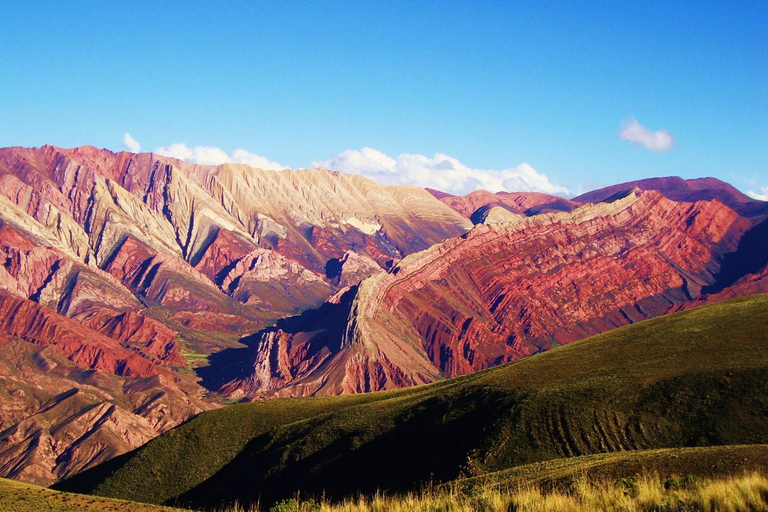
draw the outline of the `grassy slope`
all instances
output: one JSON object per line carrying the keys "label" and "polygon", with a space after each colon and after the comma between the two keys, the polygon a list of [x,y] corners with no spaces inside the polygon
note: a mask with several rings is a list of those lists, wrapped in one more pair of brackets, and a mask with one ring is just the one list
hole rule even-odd
{"label": "grassy slope", "polygon": [[191,503],[214,506],[236,498],[242,502],[262,497],[262,504],[291,495],[298,489],[339,497],[359,491],[412,489],[427,480],[448,481],[462,475],[471,476],[541,461],[605,452],[685,446],[768,443],[768,295],[757,295],[658,318],[616,330],[512,364],[427,386],[366,395],[312,399],[277,400],[207,412],[139,449],[60,484],[62,488],[157,503]]}
{"label": "grassy slope", "polygon": [[53,491],[45,488],[6,479],[0,479],[0,512],[73,512],[96,511],[131,512],[170,512],[178,510],[154,505],[149,505],[106,498]]}
{"label": "grassy slope", "polygon": [[653,472],[663,479],[673,476],[682,477],[693,475],[698,477],[719,478],[756,471],[766,474],[768,470],[768,444],[680,448],[670,448],[603,453],[558,459],[523,465],[474,477],[452,481],[440,486],[440,490],[453,490],[470,492],[474,489],[509,489],[524,488],[531,485],[547,488],[568,489],[581,477],[587,477],[589,481],[619,480]]}

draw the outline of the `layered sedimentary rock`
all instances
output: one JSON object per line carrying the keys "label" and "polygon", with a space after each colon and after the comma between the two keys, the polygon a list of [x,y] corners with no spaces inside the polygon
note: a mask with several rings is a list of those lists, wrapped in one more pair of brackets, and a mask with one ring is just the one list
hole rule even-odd
{"label": "layered sedimentary rock", "polygon": [[[252,347],[250,375],[243,369],[221,389],[236,396],[258,396],[344,393],[398,387],[404,383],[431,381],[446,376],[456,376],[514,360],[632,322],[659,315],[702,296],[702,289],[716,283],[724,256],[738,251],[740,239],[757,223],[716,201],[676,202],[657,192],[634,189],[608,203],[590,204],[569,212],[513,217],[509,222],[477,226],[464,236],[453,238],[402,260],[390,272],[367,279],[343,301],[325,305],[326,313],[315,319],[309,313],[259,334],[249,341]],[[343,325],[330,322],[331,315]]]}
{"label": "layered sedimentary rock", "polygon": [[[425,191],[414,187],[386,187],[363,178],[316,169],[274,172],[241,165],[202,166],[149,154],[115,153],[86,146],[73,148],[0,148],[0,364],[5,364],[7,382],[15,381],[13,398],[0,403],[0,474],[44,483],[134,447],[208,406],[199,399],[204,392],[192,370],[221,348],[237,346],[239,336],[261,329],[282,317],[318,305],[340,289],[393,266],[406,255],[466,231],[472,224]],[[56,380],[42,375],[48,366],[34,363],[44,354],[67,371]]]}
{"label": "layered sedimentary rock", "polygon": [[623,194],[632,188],[636,187],[642,190],[656,190],[666,197],[675,201],[690,202],[706,200],[716,200],[732,209],[743,216],[751,217],[768,214],[768,203],[763,201],[757,201],[747,196],[729,184],[715,178],[701,178],[685,180],[679,177],[664,177],[660,178],[650,178],[636,181],[613,185],[586,193],[576,197],[572,201],[578,203],[596,203],[608,200],[614,196]]}
{"label": "layered sedimentary rock", "polygon": [[151,438],[175,426],[199,412],[210,407],[183,384],[161,373],[146,377],[120,377],[107,372],[91,370],[69,360],[52,344],[45,346],[2,334],[0,338],[0,402],[2,406],[0,417],[0,471],[5,476],[46,485],[142,445]]}
{"label": "layered sedimentary rock", "polygon": [[[768,203],[754,200],[736,189],[732,186],[715,178],[701,178],[685,180],[679,177],[666,177],[662,178],[651,178],[613,185],[585,193],[571,199],[534,192],[498,192],[494,194],[483,190],[479,190],[463,196],[456,196],[435,190],[426,189],[439,200],[475,223],[486,223],[488,215],[493,209],[497,218],[502,217],[508,220],[512,214],[530,216],[548,212],[569,211],[588,203],[609,202],[612,198],[621,196],[636,187],[642,190],[654,190],[675,201],[690,202],[706,200],[717,200],[743,216],[752,217],[768,214]],[[500,214],[503,209],[506,213]]]}

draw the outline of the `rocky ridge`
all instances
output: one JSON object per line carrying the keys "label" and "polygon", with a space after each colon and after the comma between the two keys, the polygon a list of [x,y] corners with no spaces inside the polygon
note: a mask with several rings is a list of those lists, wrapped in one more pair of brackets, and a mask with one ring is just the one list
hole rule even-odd
{"label": "rocky ridge", "polygon": [[[250,374],[242,363],[221,390],[234,396],[256,397],[346,393],[393,388],[408,383],[429,382],[487,368],[636,321],[666,313],[702,297],[702,290],[716,282],[724,256],[737,252],[740,241],[759,221],[741,215],[716,200],[691,202],[673,201],[657,191],[633,189],[606,203],[588,204],[570,212],[503,218],[503,222],[477,225],[472,231],[405,258],[388,273],[366,279],[342,301],[325,304],[324,322],[314,321],[310,314],[277,325],[251,339]],[[755,276],[745,276],[754,290],[768,290],[768,283]],[[331,316],[343,321],[342,326],[327,323]],[[732,288],[730,294],[739,294],[739,288]],[[283,361],[279,369],[271,362]]]}
{"label": "rocky ridge", "polygon": [[[238,338],[273,323],[278,318],[318,305],[341,288],[395,265],[403,256],[466,231],[472,224],[418,187],[385,187],[366,179],[317,169],[265,171],[242,165],[203,166],[150,154],[115,153],[87,146],[72,148],[0,148],[0,358],[9,395],[0,408],[0,474],[44,484],[133,448],[215,403],[202,400],[206,392],[192,370],[220,349],[239,345]],[[42,354],[57,364],[41,363]]]}

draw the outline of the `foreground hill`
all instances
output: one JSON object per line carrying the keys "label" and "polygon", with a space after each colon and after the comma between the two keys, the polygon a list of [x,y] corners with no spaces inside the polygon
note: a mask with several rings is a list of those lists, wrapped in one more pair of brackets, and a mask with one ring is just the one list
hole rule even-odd
{"label": "foreground hill", "polygon": [[96,511],[127,512],[179,512],[179,509],[171,508],[113,499],[59,492],[37,486],[6,479],[0,479],[0,512],[77,512]]}
{"label": "foreground hill", "polygon": [[[374,512],[383,510],[422,511],[509,510],[512,503],[517,505],[516,510],[534,510],[581,511],[587,509],[664,509],[665,504],[677,503],[679,510],[697,509],[730,510],[758,509],[763,509],[767,500],[768,480],[756,477],[768,468],[768,445],[738,445],[715,447],[662,449],[611,453],[560,459],[522,466],[473,478],[465,478],[404,495],[355,496],[340,503],[309,498],[285,500],[269,510],[305,510]],[[11,480],[0,479],[0,512],[81,512],[86,511],[173,512],[181,509],[94,496],[56,491]],[[240,512],[250,509],[234,506],[228,509],[216,508],[224,512]],[[555,506],[545,506],[546,501]],[[682,501],[688,508],[680,507]]]}
{"label": "foreground hill", "polygon": [[470,492],[474,488],[523,488],[532,485],[548,488],[566,489],[583,477],[592,482],[631,479],[643,474],[654,474],[663,479],[673,477],[682,478],[688,476],[717,478],[744,474],[751,471],[758,471],[764,474],[768,469],[768,445],[762,444],[736,445],[621,451],[571,457],[527,464],[474,477],[463,478],[441,485],[440,489]]}
{"label": "foreground hill", "polygon": [[379,489],[406,490],[430,480],[445,482],[463,476],[475,476],[541,461],[599,453],[672,447],[768,443],[768,295],[756,295],[686,311],[627,326],[505,366],[426,386],[363,395],[266,401],[206,412],[138,449],[57,485],[61,489],[156,503],[189,503],[199,506],[260,499],[263,504],[291,495],[297,490],[334,497]]}

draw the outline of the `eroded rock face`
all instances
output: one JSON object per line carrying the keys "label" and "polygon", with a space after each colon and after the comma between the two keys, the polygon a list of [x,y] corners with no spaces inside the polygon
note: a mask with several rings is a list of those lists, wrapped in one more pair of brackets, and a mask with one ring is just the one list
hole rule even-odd
{"label": "eroded rock face", "polygon": [[[0,148],[0,364],[6,364],[6,382],[16,382],[12,396],[0,403],[0,474],[43,484],[134,447],[206,407],[196,376],[185,369],[225,347],[237,346],[239,336],[266,327],[279,318],[319,305],[341,288],[391,267],[404,256],[466,231],[472,224],[425,191],[414,187],[385,187],[366,179],[317,169],[275,172],[240,165],[202,166],[149,154],[116,153],[87,146],[73,148]],[[49,366],[36,364],[41,354],[68,371],[55,380],[42,375]],[[326,265],[330,260],[342,262],[339,277],[326,276]]]}
{"label": "eroded rock face", "polygon": [[2,406],[0,417],[0,471],[4,476],[46,485],[142,445],[148,440],[188,419],[203,410],[212,407],[188,389],[183,389],[170,378],[160,374],[149,377],[119,377],[106,372],[87,370],[69,360],[53,345],[43,346],[2,334],[0,338],[0,402]]}
{"label": "eroded rock face", "polygon": [[222,390],[240,396],[346,393],[403,386],[404,382],[431,381],[446,376],[456,376],[514,360],[617,327],[661,314],[699,298],[703,288],[715,282],[723,256],[738,249],[740,239],[755,223],[717,201],[677,202],[653,191],[635,189],[613,202],[584,206],[571,212],[513,217],[510,222],[476,226],[472,231],[405,258],[389,272],[364,280],[352,297],[338,303],[334,318],[343,319],[343,325],[327,325],[331,314],[320,315],[316,322],[308,312],[301,320],[260,334],[251,342],[254,354],[250,375],[229,380]]}
{"label": "eroded rock face", "polygon": [[[239,262],[256,249],[270,249],[323,278],[327,261],[340,258],[350,251],[377,262],[380,267],[388,268],[405,255],[422,250],[443,239],[465,232],[472,224],[417,187],[385,187],[364,178],[316,169],[293,171],[263,171],[242,165],[202,166],[148,154],[115,153],[86,146],[69,150],[48,146],[39,149],[7,148],[0,151],[0,218],[12,221],[37,239],[32,245],[51,244],[73,260],[108,271],[143,301],[177,310],[197,311],[204,310],[269,320],[323,301],[330,290],[318,290],[308,304],[305,297],[276,297],[270,302],[287,304],[284,309],[243,309],[241,300],[231,300],[234,290],[222,286]],[[282,293],[279,286],[269,292],[273,295]]]}

